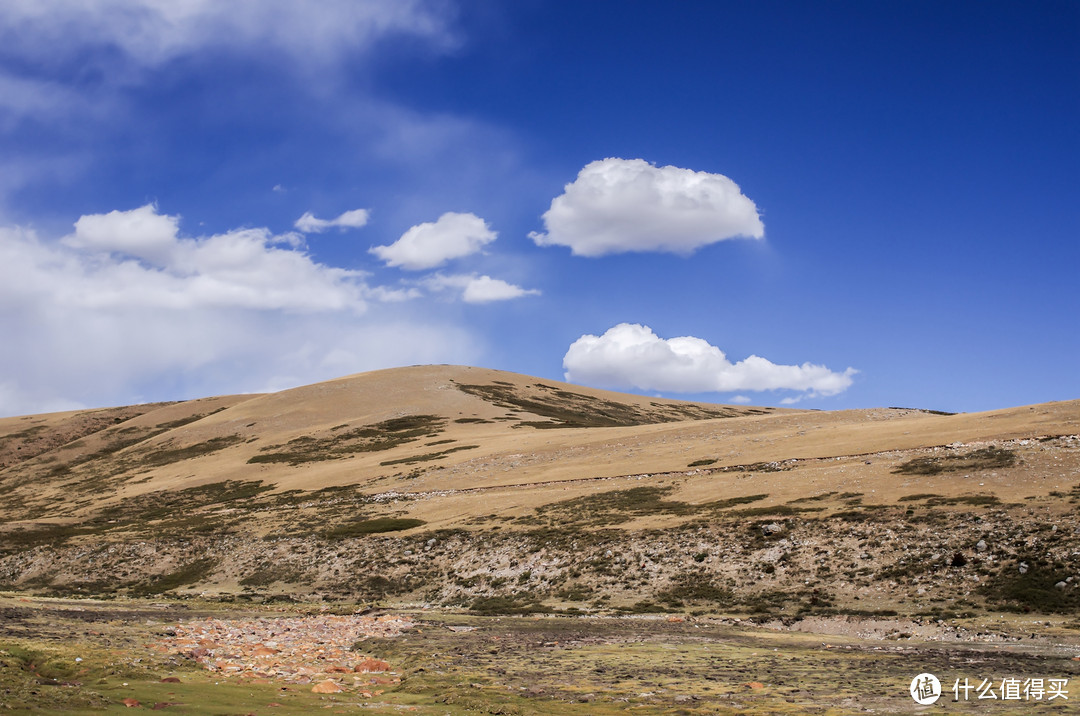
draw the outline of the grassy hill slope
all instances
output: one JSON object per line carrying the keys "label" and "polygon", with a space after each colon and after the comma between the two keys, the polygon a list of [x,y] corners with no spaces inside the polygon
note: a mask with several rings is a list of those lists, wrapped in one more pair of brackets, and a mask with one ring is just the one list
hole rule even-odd
{"label": "grassy hill slope", "polygon": [[366,373],[277,393],[0,419],[0,582],[13,589],[52,593],[141,594],[190,593],[258,599],[287,594],[337,599],[457,604],[494,612],[556,608],[660,610],[702,608],[793,613],[1004,608],[1069,611],[1080,605],[1074,558],[1080,547],[1080,400],[958,416],[898,408],[827,412],[699,404],[612,393],[499,371],[453,366],[424,366]]}

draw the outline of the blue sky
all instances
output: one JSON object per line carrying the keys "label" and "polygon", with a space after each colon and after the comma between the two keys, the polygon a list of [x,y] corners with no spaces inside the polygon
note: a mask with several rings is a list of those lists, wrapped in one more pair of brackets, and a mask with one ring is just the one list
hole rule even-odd
{"label": "blue sky", "polygon": [[419,363],[466,363],[666,397],[831,409],[893,405],[971,411],[1080,397],[1080,255],[1076,168],[1080,157],[1080,5],[1074,2],[538,2],[203,0],[9,0],[0,14],[0,415],[275,389],[372,369]]}

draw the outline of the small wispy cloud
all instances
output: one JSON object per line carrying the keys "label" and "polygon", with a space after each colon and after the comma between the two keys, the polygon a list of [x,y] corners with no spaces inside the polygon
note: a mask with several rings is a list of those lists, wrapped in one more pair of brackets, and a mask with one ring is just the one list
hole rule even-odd
{"label": "small wispy cloud", "polygon": [[508,282],[485,275],[446,275],[438,273],[423,278],[421,283],[430,290],[441,291],[450,288],[461,290],[461,299],[468,303],[486,303],[509,300],[531,295],[540,295],[540,291],[536,289],[526,289]]}
{"label": "small wispy cloud", "polygon": [[326,220],[317,218],[310,212],[306,212],[294,223],[294,227],[303,233],[321,233],[333,228],[343,229],[364,227],[370,219],[370,211],[366,209],[357,209],[342,213],[337,218]]}

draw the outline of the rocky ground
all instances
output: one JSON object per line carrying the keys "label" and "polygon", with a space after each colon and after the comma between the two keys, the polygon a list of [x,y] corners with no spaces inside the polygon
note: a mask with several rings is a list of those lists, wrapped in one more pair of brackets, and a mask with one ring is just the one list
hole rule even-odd
{"label": "rocky ground", "polygon": [[[788,623],[731,617],[673,615],[488,617],[434,610],[360,615],[313,605],[242,607],[202,602],[99,601],[0,596],[0,711],[50,713],[120,712],[134,706],[178,713],[308,713],[324,707],[340,713],[402,713],[603,714],[624,712],[702,714],[911,712],[908,684],[917,673],[935,673],[948,690],[956,680],[1054,679],[1071,701],[1080,695],[1080,630],[1061,619],[1039,620],[1040,637],[1031,640],[1032,617],[1002,617],[989,627],[967,620],[813,617]],[[1044,697],[992,704],[995,713],[1068,712],[1067,699]],[[946,696],[946,708],[957,713],[984,713],[988,702]]]}
{"label": "rocky ground", "polygon": [[[977,497],[952,501],[928,495],[890,505],[867,504],[858,493],[834,493],[818,499],[758,508],[751,503],[716,509],[669,501],[661,488],[640,487],[604,492],[501,524],[482,523],[461,529],[350,537],[246,535],[240,529],[202,536],[125,539],[79,538],[0,553],[0,581],[10,588],[50,594],[145,595],[171,593],[234,600],[317,599],[403,605],[464,607],[487,613],[552,610],[661,612],[730,611],[781,616],[842,613],[930,615],[1011,611],[1074,613],[1080,608],[1080,514],[1067,499],[1052,497],[1009,503]],[[634,528],[643,513],[649,520],[667,510],[682,521],[665,528]]]}

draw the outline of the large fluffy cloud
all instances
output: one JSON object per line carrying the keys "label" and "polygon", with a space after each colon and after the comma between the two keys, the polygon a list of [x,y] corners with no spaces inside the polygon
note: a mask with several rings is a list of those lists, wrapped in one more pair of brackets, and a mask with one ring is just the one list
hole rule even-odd
{"label": "large fluffy cloud", "polygon": [[369,285],[367,274],[321,264],[305,252],[294,235],[276,236],[264,228],[249,228],[203,237],[185,237],[179,234],[180,219],[147,207],[82,217],[71,235],[56,241],[19,227],[0,228],[0,415],[284,387],[392,365],[431,362],[474,362],[479,350],[475,335],[457,325],[411,307],[417,292]]}
{"label": "large fluffy cloud", "polygon": [[463,257],[481,251],[484,246],[497,238],[497,234],[479,217],[471,213],[447,212],[434,222],[426,222],[412,227],[396,241],[390,245],[373,247],[370,252],[386,262],[388,266],[400,267],[407,270],[423,270],[437,267],[452,259]]}
{"label": "large fluffy cloud", "polygon": [[839,374],[821,365],[806,363],[800,365],[780,365],[754,355],[736,363],[731,363],[720,349],[697,337],[660,338],[647,326],[624,323],[614,326],[601,336],[583,335],[570,346],[563,360],[566,380],[600,387],[683,393],[785,390],[799,391],[807,395],[834,395],[848,389],[856,372],[852,367]]}
{"label": "large fluffy cloud", "polygon": [[[298,311],[341,310],[364,311],[367,288],[361,272],[325,266],[314,262],[307,254],[294,248],[299,238],[295,235],[275,236],[264,228],[242,229],[202,238],[181,238],[178,234],[179,217],[159,214],[152,204],[135,209],[81,217],[75,224],[75,232],[61,241],[79,253],[73,254],[37,241],[31,234],[17,233],[6,244],[12,262],[0,271],[10,271],[20,263],[32,273],[44,265],[64,265],[68,271],[60,295],[76,306],[138,305],[180,309],[207,306]],[[57,276],[40,275],[43,286],[57,286]]]}
{"label": "large fluffy cloud", "polygon": [[317,218],[310,212],[306,212],[295,222],[294,227],[303,233],[321,233],[331,228],[345,229],[350,228],[359,228],[365,226],[369,219],[369,211],[365,209],[358,209],[345,212],[333,219],[327,220]]}
{"label": "large fluffy cloud", "polygon": [[540,246],[557,245],[570,247],[572,254],[591,257],[624,252],[660,251],[686,255],[705,245],[737,237],[762,238],[765,230],[754,202],[742,194],[738,185],[726,176],[669,166],[657,167],[641,159],[608,158],[588,164],[580,171],[576,180],[566,186],[563,194],[555,198],[543,216],[546,232],[534,232],[529,235]]}

